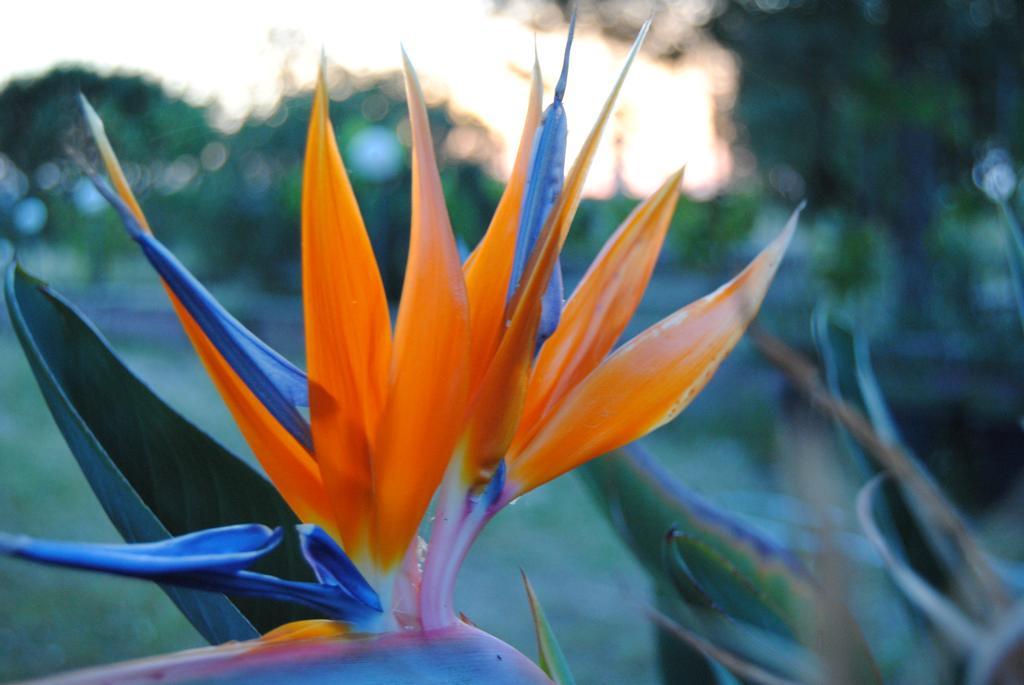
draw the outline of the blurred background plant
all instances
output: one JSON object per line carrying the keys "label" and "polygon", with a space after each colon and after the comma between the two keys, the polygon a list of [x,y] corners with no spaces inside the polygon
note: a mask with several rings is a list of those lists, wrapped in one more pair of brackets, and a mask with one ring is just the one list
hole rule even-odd
{"label": "blurred background plant", "polygon": [[[823,385],[870,413],[858,386],[852,330],[871,343],[871,367],[903,446],[971,523],[980,547],[1005,559],[1024,559],[1019,524],[1024,518],[1022,347],[1014,277],[1021,269],[1019,166],[1024,154],[1024,10],[1013,0],[670,0],[580,0],[580,38],[627,43],[654,6],[657,17],[646,56],[657,68],[696,65],[713,85],[714,136],[728,152],[722,174],[681,200],[661,263],[632,330],[637,331],[736,269],[800,198],[810,200],[800,232],[762,314],[762,324],[807,358],[820,352]],[[192,419],[242,453],[244,448],[189,351],[158,286],[112,214],[69,160],[65,148],[86,149],[74,97],[83,92],[103,117],[148,215],[168,244],[238,317],[279,350],[301,355],[298,226],[300,169],[312,76],[295,67],[296,53],[320,48],[278,34],[264,38],[279,50],[275,97],[231,118],[222,103],[174,90],[158,74],[64,65],[34,75],[6,74],[0,89],[0,254],[12,254],[70,295],[123,350],[135,369]],[[938,664],[934,625],[896,596],[856,518],[856,492],[877,468],[856,444],[810,412],[774,366],[744,344],[690,410],[647,442],[674,479],[818,568],[831,568],[884,674],[903,682],[946,682],[960,671],[914,671],[914,663]],[[637,565],[598,516],[579,481],[562,479],[500,516],[472,554],[460,583],[460,602],[475,622],[528,652],[533,636],[521,593],[506,593],[520,566],[526,569],[580,682],[658,682],[654,647],[679,657],[681,641],[631,607],[648,604],[646,567],[665,568],[653,551]],[[198,638],[155,588],[40,569],[27,577],[0,561],[0,605],[8,618],[0,628],[0,680],[198,644]],[[45,413],[7,325],[0,328],[0,517],[7,529],[86,540],[116,539]],[[397,297],[405,254],[409,196],[408,123],[396,74],[331,66],[332,117],[391,297]],[[431,100],[431,114],[453,226],[468,250],[478,240],[500,192],[501,136],[445,92]],[[611,144],[616,167],[610,196],[585,200],[565,249],[566,277],[574,282],[599,245],[636,203],[626,154],[635,135],[626,112]],[[902,557],[941,592],[953,592],[948,568],[927,554],[920,525],[886,486],[883,519],[897,526]],[[543,33],[564,26],[568,3],[558,0],[479,0],[489,14]],[[680,574],[657,582],[659,611],[679,624],[678,587],[696,581]],[[14,11],[6,25],[43,37],[42,28]],[[693,554],[692,537],[675,535],[673,554]],[[78,607],[70,611],[53,586],[75,593]],[[671,524],[650,544],[661,555]],[[538,542],[527,550],[519,542],[527,532]]]}

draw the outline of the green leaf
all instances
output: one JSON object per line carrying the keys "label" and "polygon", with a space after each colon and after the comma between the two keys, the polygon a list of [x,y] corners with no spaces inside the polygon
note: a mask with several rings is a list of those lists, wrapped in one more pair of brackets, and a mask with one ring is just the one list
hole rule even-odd
{"label": "green leaf", "polygon": [[[684,603],[671,587],[663,584],[656,588],[656,609],[649,611],[657,632],[659,663],[663,682],[705,683],[719,685],[738,685],[737,675],[745,675],[742,668],[736,669],[737,662],[754,665],[781,678],[804,682],[821,682],[821,669],[815,654],[796,641],[761,629],[724,614],[712,608],[704,609]],[[744,677],[741,682],[758,682]],[[728,658],[718,660],[723,654]]]}
{"label": "green leaf", "polygon": [[[818,305],[813,316],[813,337],[825,370],[827,385],[832,394],[850,403],[868,416],[873,428],[880,438],[893,445],[900,445],[908,456],[908,466],[938,491],[930,475],[917,458],[903,443],[874,371],[866,338],[846,323],[837,321],[825,306]],[[890,544],[933,583],[943,586],[949,583],[959,563],[955,542],[938,530],[925,524],[927,514],[909,490],[901,482],[898,488],[887,489],[878,505],[877,516],[880,528],[890,533]],[[845,446],[856,459],[865,479],[884,471],[875,459],[864,452],[840,422],[835,421],[836,430]]]}
{"label": "green leaf", "polygon": [[876,523],[874,514],[875,498],[886,476],[880,473],[860,489],[857,499],[857,515],[863,531],[885,563],[893,580],[907,598],[939,627],[951,642],[965,649],[981,641],[981,631],[955,604],[941,594],[904,562]]}
{"label": "green leaf", "polygon": [[569,668],[568,663],[539,601],[524,571],[521,571],[523,581],[532,613],[537,640],[540,666],[551,678],[557,685],[575,685],[574,679]]}
{"label": "green leaf", "polygon": [[[795,643],[761,632],[757,628],[716,616],[709,617],[704,621],[696,621],[697,628],[691,629],[656,611],[652,617],[659,628],[676,641],[677,646],[684,645],[703,655],[711,665],[712,671],[699,682],[713,682],[719,685],[737,685],[740,681],[762,685],[795,685],[799,683],[822,682],[822,674],[816,659]],[[685,681],[694,682],[691,674]]]}
{"label": "green leaf", "polygon": [[[818,305],[814,311],[812,321],[813,337],[824,367],[827,384],[831,393],[852,402],[867,414],[880,437],[893,444],[901,444],[902,440],[874,372],[868,342],[864,335],[854,331],[850,325],[838,322],[826,306]],[[856,452],[861,460],[866,458],[855,442],[844,433],[850,449]]]}
{"label": "green leaf", "polygon": [[[670,626],[654,622],[658,665],[662,683],[713,683],[717,685],[736,685],[735,678],[723,677],[723,669],[719,664],[692,645],[680,640],[678,634]],[[657,611],[678,621],[677,617],[684,606],[676,594],[674,589],[662,587],[655,590]]]}
{"label": "green leaf", "polygon": [[[580,470],[612,524],[653,576],[668,580],[670,567],[676,569],[671,578],[685,601],[700,607],[711,606],[728,614],[762,615],[762,622],[790,635],[814,610],[815,590],[811,578],[792,554],[750,527],[704,500],[675,481],[635,443],[593,462]],[[740,592],[739,586],[757,588],[756,592]],[[667,535],[676,541],[666,546]]]}
{"label": "green leaf", "polygon": [[[259,523],[290,528],[299,521],[265,478],[167,406],[119,360],[95,328],[48,286],[12,264],[6,273],[5,292],[11,322],[55,420],[91,486],[114,525],[128,542],[154,541],[203,529],[241,523]],[[230,600],[222,595],[164,587],[165,591],[204,637],[213,643],[250,638],[286,622],[310,617],[308,610],[282,603],[249,599]],[[296,580],[313,577],[303,561],[296,537],[289,534],[281,547],[253,569]]]}
{"label": "green leaf", "polygon": [[[672,478],[635,443],[588,464],[580,470],[601,509],[664,593],[667,586],[675,590],[676,605],[659,602],[679,625],[713,643],[728,639],[732,654],[749,653],[763,657],[771,652],[757,646],[770,636],[777,644],[813,646],[813,625],[823,601],[815,582],[793,554],[757,530],[700,498]],[[863,682],[877,682],[879,678],[872,656],[852,616],[843,611],[842,620],[848,622],[851,651],[856,652]]]}
{"label": "green leaf", "polygon": [[[811,322],[812,335],[824,373],[825,381],[829,391],[837,397],[841,397],[854,404],[859,410],[866,411],[858,381],[854,336],[849,327],[838,323],[827,305],[818,303],[813,312]],[[860,476],[865,478],[876,472],[876,468],[858,444],[836,419],[835,421],[837,434],[845,449],[853,456]]]}
{"label": "green leaf", "polygon": [[878,519],[881,529],[897,531],[888,539],[893,547],[901,546],[909,564],[936,586],[952,586],[975,618],[982,619],[1006,600],[1007,590],[988,556],[981,549],[961,514],[945,494],[919,459],[902,442],[871,365],[866,339],[830,321],[827,314],[820,314],[815,320],[816,340],[824,358],[834,347],[847,348],[846,357],[852,359],[856,385],[849,395],[839,395],[843,401],[867,412],[876,440],[882,447],[871,450],[873,472],[885,471],[894,478],[899,488],[885,491],[889,498],[880,503]]}
{"label": "green leaf", "polygon": [[393,685],[397,683],[414,683],[421,685],[549,685],[551,681],[534,663],[505,643],[476,629],[460,625],[428,633],[400,632],[377,637],[345,640],[337,638],[274,642],[258,641],[198,649],[160,657],[79,672],[46,680],[53,685],[105,685],[111,683],[137,683],[248,685]]}
{"label": "green leaf", "polygon": [[1015,652],[1019,654],[1020,645],[1024,642],[1024,600],[1019,600],[1009,608],[985,638],[978,643],[969,658],[965,681],[966,685],[982,685],[993,682],[1002,667],[1011,661]]}
{"label": "green leaf", "polygon": [[1018,309],[1019,318],[1024,327],[1024,232],[1021,227],[1021,223],[1014,208],[1009,199],[1005,199],[997,203],[1002,211],[1007,231],[1007,256],[1013,290]]}
{"label": "green leaf", "polygon": [[746,623],[778,635],[794,638],[798,626],[786,624],[784,618],[786,612],[773,604],[771,599],[711,544],[697,537],[674,529],[666,539],[666,554],[669,573],[676,579],[681,571],[705,594],[711,606],[723,610],[729,615]]}

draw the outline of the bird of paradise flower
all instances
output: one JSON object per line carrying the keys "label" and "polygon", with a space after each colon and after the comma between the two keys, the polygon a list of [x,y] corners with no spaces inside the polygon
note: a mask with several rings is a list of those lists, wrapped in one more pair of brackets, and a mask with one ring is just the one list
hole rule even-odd
{"label": "bird of paradise flower", "polygon": [[[307,368],[305,373],[265,345],[222,308],[155,237],[96,115],[83,98],[83,108],[111,184],[89,172],[161,278],[183,327],[265,473],[300,520],[299,540],[318,582],[295,582],[248,571],[249,565],[278,545],[283,531],[247,524],[195,533],[156,543],[110,546],[51,542],[11,536],[0,536],[0,553],[36,561],[154,579],[161,583],[301,603],[325,618],[282,625],[266,637],[279,639],[439,631],[462,625],[452,603],[456,576],[465,555],[485,524],[511,501],[589,460],[641,437],[675,417],[707,383],[760,306],[795,228],[798,211],[774,240],[734,279],[613,349],[641,300],[675,209],[683,170],[673,173],[614,233],[564,304],[558,256],[581,198],[582,185],[621,86],[648,30],[645,25],[575,163],[564,173],[566,128],[565,97],[573,25],[552,102],[543,112],[541,75],[535,62],[526,117],[511,176],[482,242],[462,264],[445,205],[422,94],[414,69],[403,50],[404,77],[412,132],[412,209],[410,247],[402,295],[394,329],[371,245],[340,155],[328,113],[329,96],[323,67],[318,77],[308,134],[302,192],[302,269]],[[437,500],[428,544],[417,534],[430,504]]]}

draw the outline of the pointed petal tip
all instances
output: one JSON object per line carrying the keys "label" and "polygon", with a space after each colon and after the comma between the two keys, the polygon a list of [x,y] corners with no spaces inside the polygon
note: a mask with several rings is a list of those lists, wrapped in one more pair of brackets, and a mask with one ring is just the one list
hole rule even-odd
{"label": "pointed petal tip", "polygon": [[411,91],[415,96],[418,101],[424,101],[422,86],[419,80],[418,74],[404,45],[404,43],[400,43],[401,52],[403,63],[403,70],[407,84],[411,86]]}
{"label": "pointed petal tip", "polygon": [[798,224],[800,216],[806,207],[807,201],[803,199],[794,210],[780,234],[776,239],[779,251],[785,251],[794,234]]}
{"label": "pointed petal tip", "polygon": [[[53,566],[101,572],[120,576],[151,580],[162,584],[225,594],[287,601],[312,608],[335,620],[357,623],[377,612],[361,604],[345,589],[338,585],[284,580],[278,577],[248,570],[252,565],[272,551],[279,544],[283,531],[258,524],[242,524],[205,530],[148,543],[96,544],[43,540],[13,537],[7,549],[0,547],[4,555]],[[0,544],[4,544],[4,536],[0,534]]]}
{"label": "pointed petal tip", "polygon": [[561,102],[563,98],[567,84],[567,80],[570,56],[575,30],[578,6],[574,6],[570,20],[564,53],[562,69],[554,91],[554,101]]}
{"label": "pointed petal tip", "polygon": [[760,307],[796,229],[800,208],[791,215],[785,227],[739,274],[713,292],[670,315],[619,347],[565,396],[533,435],[526,434],[521,446],[513,445],[509,457],[514,496],[520,495],[595,457],[641,437],[677,416],[707,384],[724,358],[735,346]]}
{"label": "pointed petal tip", "polygon": [[685,163],[669,177],[669,184],[675,189],[679,190],[688,164]]}
{"label": "pointed petal tip", "polygon": [[[381,571],[389,571],[401,562],[454,451],[468,403],[470,373],[469,308],[463,272],[437,166],[424,95],[410,59],[403,48],[406,92],[411,133],[412,191],[410,240],[403,287],[395,324],[387,400],[375,430],[373,483],[376,508],[376,561]],[[440,386],[430,383],[424,367],[448,381]],[[416,461],[407,457],[416,452]]]}
{"label": "pointed petal tip", "polygon": [[559,223],[561,224],[559,240],[563,242],[570,223],[582,195],[582,185],[596,153],[597,147],[626,77],[647,34],[650,25],[646,22],[637,37],[628,55],[593,127],[566,178],[561,195],[555,209],[560,214]]}
{"label": "pointed petal tip", "polygon": [[89,101],[83,93],[79,90],[77,97],[85,119],[87,124],[92,132],[96,129],[102,130],[103,126],[102,121]]}
{"label": "pointed petal tip", "polygon": [[98,119],[95,110],[83,92],[79,91],[77,94],[77,99],[85,117],[88,119],[94,118]]}
{"label": "pointed petal tip", "polygon": [[645,38],[651,27],[654,19],[653,12],[652,8],[652,13],[645,22],[642,26],[640,31],[638,35],[638,40]]}
{"label": "pointed petal tip", "polygon": [[[79,91],[79,103],[82,110],[86,126],[93,140],[111,182],[117,194],[130,210],[142,231],[146,233],[152,232],[136,198],[133,194],[115,153],[105,131],[105,127],[101,118],[83,94]],[[84,169],[89,165],[83,165]]]}
{"label": "pointed petal tip", "polygon": [[379,596],[334,538],[320,527],[314,524],[301,524],[294,527],[298,533],[302,552],[307,562],[312,568],[320,583],[330,585],[339,585],[353,597],[375,612],[382,612],[383,608]]}
{"label": "pointed petal tip", "polygon": [[806,205],[806,201],[802,201],[794,210],[781,230],[762,250],[761,254],[748,266],[747,270],[753,269],[757,263],[763,263],[766,268],[767,279],[769,283],[787,251],[798,225],[800,216]]}
{"label": "pointed petal tip", "polygon": [[78,92],[78,99],[86,127],[95,144],[99,150],[105,164],[109,165],[108,156],[113,154],[112,150],[108,153],[110,145],[105,132],[105,128],[102,120],[94,108],[82,92]]}
{"label": "pointed petal tip", "polygon": [[368,554],[370,497],[369,446],[385,393],[390,347],[390,322],[382,284],[365,225],[344,164],[330,117],[326,63],[322,63],[308,131],[302,182],[302,273],[306,356],[310,390],[310,427],[315,437],[316,460],[340,535],[351,554],[363,563]]}
{"label": "pointed petal tip", "polygon": [[316,84],[314,90],[313,113],[314,118],[318,115],[324,119],[329,118],[329,90],[327,80],[327,69],[326,54],[322,52],[317,74]]}
{"label": "pointed petal tip", "polygon": [[652,25],[653,17],[649,17],[642,26],[635,39],[627,58],[626,62],[627,68],[634,60],[646,39]]}
{"label": "pointed petal tip", "polygon": [[534,60],[531,72],[531,88],[539,93],[538,97],[542,97],[543,87],[543,82],[536,40],[536,35],[534,38]]}
{"label": "pointed petal tip", "polygon": [[261,524],[253,524],[253,530],[270,530],[269,535],[267,535],[267,544],[271,544],[275,546],[283,539],[284,533],[283,527],[277,526],[271,529],[268,527]]}
{"label": "pointed petal tip", "polygon": [[322,46],[318,65],[317,82],[317,89],[322,90],[326,92],[327,86],[327,58],[325,49]]}

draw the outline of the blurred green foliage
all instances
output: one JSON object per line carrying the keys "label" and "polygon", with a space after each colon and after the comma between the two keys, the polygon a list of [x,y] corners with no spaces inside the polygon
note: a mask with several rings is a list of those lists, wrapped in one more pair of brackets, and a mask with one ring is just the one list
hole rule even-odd
{"label": "blurred green foliage", "polygon": [[[739,56],[742,77],[736,111],[744,144],[751,146],[773,189],[783,195],[807,194],[813,207],[842,212],[841,228],[851,239],[839,241],[845,263],[869,268],[876,251],[864,248],[856,236],[885,227],[901,264],[892,293],[900,295],[907,323],[935,325],[946,321],[942,311],[921,304],[947,302],[947,291],[970,292],[972,280],[958,261],[970,258],[954,248],[937,255],[929,250],[951,199],[961,212],[975,215],[987,209],[971,184],[970,171],[981,147],[994,142],[1010,148],[1020,159],[1024,154],[1024,92],[1022,88],[1024,15],[1018,3],[1005,0],[902,0],[896,3],[883,0],[759,0],[755,2],[728,2],[708,26],[710,33]],[[928,266],[938,261],[959,273],[945,275],[956,282],[942,293],[933,286],[944,285]]]}
{"label": "blurred green foliage", "polygon": [[[808,223],[830,225],[815,255],[825,259],[824,281],[837,295],[864,298],[882,280],[891,297],[897,294],[902,324],[955,329],[959,321],[947,319],[949,295],[978,293],[971,255],[935,235],[951,222],[992,214],[971,183],[971,167],[988,146],[1003,146],[1017,161],[1024,158],[1024,8],[1014,0],[655,0],[655,26],[648,48],[666,61],[699,58],[710,42],[731,52],[739,72],[737,97],[723,99],[719,129],[753,172],[747,180],[763,198],[793,203],[808,199]],[[537,23],[546,28],[562,21],[577,4],[584,21],[614,40],[629,42],[648,13],[634,0],[494,0],[497,7],[533,9]],[[875,270],[879,260],[893,256],[901,268],[884,274]],[[957,318],[985,303],[960,301]],[[938,261],[944,266],[941,273],[929,267]],[[542,11],[555,5],[562,13]]]}
{"label": "blurred green foliage", "polygon": [[[93,164],[99,163],[81,125],[77,97],[80,92],[95,106],[156,231],[201,279],[239,281],[273,292],[299,292],[299,235],[302,165],[310,97],[305,91],[286,94],[269,113],[253,113],[230,132],[215,126],[216,108],[188,102],[167,92],[156,82],[140,76],[102,76],[83,68],[60,68],[40,77],[13,81],[0,92],[0,236],[18,247],[42,245],[84,257],[88,279],[102,281],[119,255],[132,252],[132,245],[121,237],[117,221],[85,180],[69,154],[82,151]],[[411,193],[406,105],[398,76],[357,77],[336,66],[330,71],[333,122],[390,296],[397,299],[405,262]],[[503,187],[490,173],[499,152],[497,140],[477,121],[453,114],[444,102],[429,111],[451,221],[462,247],[468,252],[483,235]],[[707,200],[683,199],[671,231],[668,258],[713,273],[728,265],[754,225],[764,197],[750,187]],[[564,255],[568,264],[584,267],[637,202],[621,194],[608,200],[583,200]],[[41,227],[19,226],[18,207],[35,198],[47,208]]]}
{"label": "blurred green foliage", "polygon": [[[43,239],[90,256],[90,275],[98,280],[118,244],[129,250],[128,241],[113,240],[114,217],[98,205],[67,150],[92,151],[81,129],[76,98],[80,92],[97,108],[152,223],[170,245],[182,251],[198,273],[221,279],[243,279],[270,290],[297,292],[302,161],[310,99],[307,93],[286,94],[269,114],[248,116],[233,133],[212,125],[213,110],[170,95],[156,82],[138,76],[100,76],[83,68],[57,69],[39,78],[12,81],[0,93],[0,230],[16,245]],[[404,265],[408,227],[410,184],[407,117],[400,81],[385,77],[365,82],[336,67],[330,75],[334,97],[332,116],[390,293],[396,297]],[[429,117],[442,162],[442,177],[452,221],[459,238],[469,246],[480,239],[502,187],[484,171],[483,161],[495,157],[495,143],[477,122],[453,115],[444,106],[432,110]],[[37,227],[18,225],[17,205],[29,197],[43,200],[47,217],[37,236]],[[457,137],[461,155],[447,154]]]}
{"label": "blurred green foliage", "polygon": [[[730,139],[742,167],[753,171],[715,199],[684,201],[671,234],[669,250],[688,269],[721,270],[745,239],[765,203],[808,201],[815,275],[828,292],[859,307],[889,292],[889,319],[913,326],[957,330],[1000,301],[1000,273],[990,262],[1000,237],[987,204],[970,182],[972,162],[991,145],[1003,146],[1015,159],[1024,159],[1024,12],[1014,0],[697,0],[660,0],[650,49],[666,60],[686,59],[713,43],[735,55],[739,79],[735,100],[723,99],[718,133]],[[84,191],[64,148],[90,149],[79,132],[74,96],[80,91],[97,107],[160,233],[201,276],[245,281],[273,291],[294,292],[298,289],[298,213],[308,94],[289,89],[272,112],[250,114],[233,132],[213,126],[214,107],[186,102],[145,78],[122,75],[101,76],[79,67],[8,83],[0,95],[0,233],[19,245],[44,238],[88,256],[91,276],[98,280],[127,241],[119,240],[109,212],[81,213]],[[361,77],[332,68],[333,119],[391,296],[395,296],[403,273],[409,197],[406,117],[400,80],[393,76]],[[498,145],[480,123],[455,115],[439,101],[430,113],[453,225],[468,250],[482,234],[501,190],[490,174]],[[567,262],[585,263],[634,203],[623,197],[600,203],[585,202],[567,248]],[[632,0],[582,0],[580,20],[616,39],[629,39],[646,16]],[[42,199],[48,216],[41,234],[17,230],[17,203],[31,197]],[[496,0],[497,6],[557,7],[568,14],[568,0]],[[533,12],[541,28],[562,20],[558,13]],[[962,250],[964,240],[980,244],[981,250]]]}

